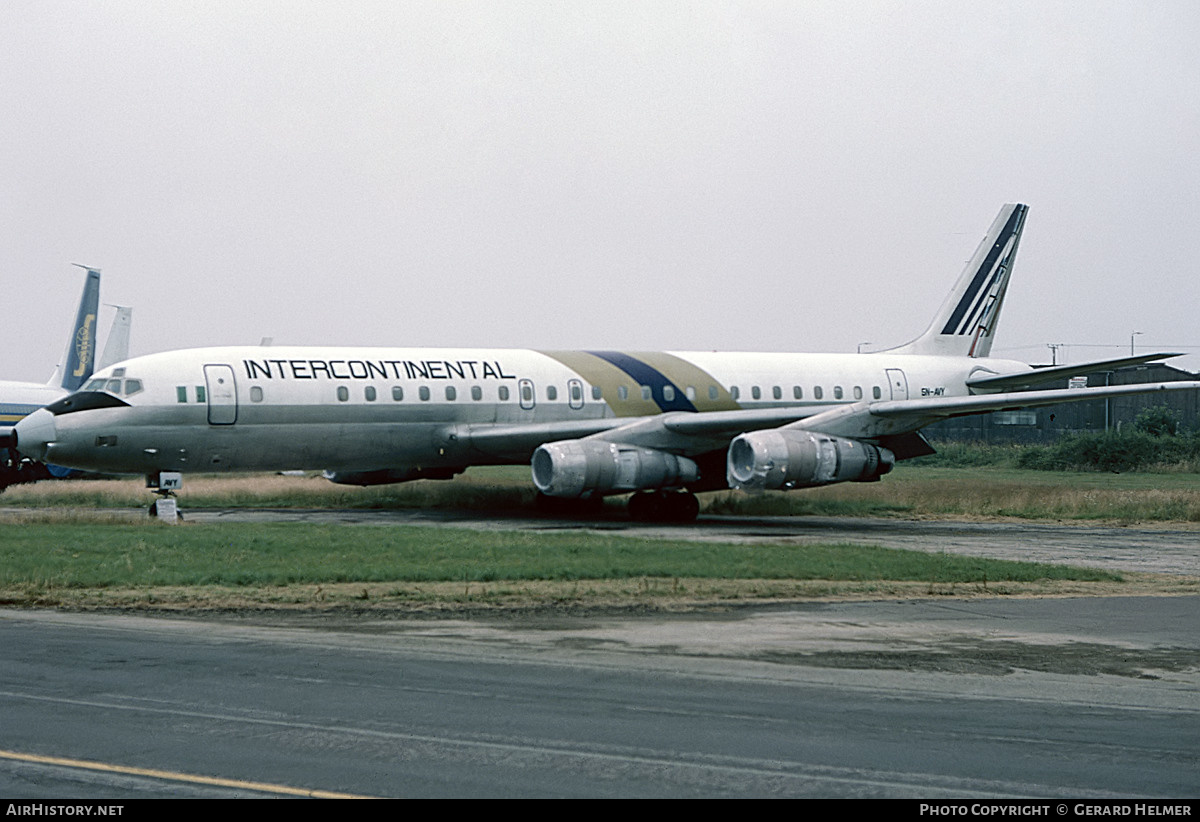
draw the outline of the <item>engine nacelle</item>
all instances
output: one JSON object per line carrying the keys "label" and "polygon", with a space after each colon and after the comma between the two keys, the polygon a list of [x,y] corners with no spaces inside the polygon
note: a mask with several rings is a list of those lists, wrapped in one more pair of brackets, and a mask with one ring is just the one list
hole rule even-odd
{"label": "engine nacelle", "polygon": [[695,482],[699,476],[699,469],[693,460],[657,450],[597,440],[565,440],[541,445],[534,453],[532,460],[533,481],[539,491],[549,496],[576,498],[649,489],[676,488]]}
{"label": "engine nacelle", "polygon": [[836,437],[799,429],[781,428],[743,434],[734,439],[728,451],[727,466],[727,479],[730,486],[750,493],[818,486],[851,481],[872,481],[891,471],[896,459],[888,449],[855,440]]}
{"label": "engine nacelle", "polygon": [[450,479],[464,471],[466,467],[435,467],[431,468],[381,469],[369,471],[346,472],[325,470],[322,477],[336,484],[367,486],[399,483],[419,479]]}

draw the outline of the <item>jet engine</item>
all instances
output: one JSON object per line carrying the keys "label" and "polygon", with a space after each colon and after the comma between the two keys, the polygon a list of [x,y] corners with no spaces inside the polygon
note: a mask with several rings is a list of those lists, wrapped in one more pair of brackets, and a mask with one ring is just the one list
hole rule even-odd
{"label": "jet engine", "polygon": [[750,493],[818,486],[850,481],[874,481],[893,469],[896,457],[888,449],[855,440],[836,437],[801,429],[780,428],[739,435],[730,445],[727,461],[727,478],[730,486]]}
{"label": "jet engine", "polygon": [[650,489],[680,488],[699,479],[699,467],[690,459],[658,450],[598,440],[578,439],[544,444],[535,451],[532,460],[533,481],[540,492],[549,496],[575,498]]}

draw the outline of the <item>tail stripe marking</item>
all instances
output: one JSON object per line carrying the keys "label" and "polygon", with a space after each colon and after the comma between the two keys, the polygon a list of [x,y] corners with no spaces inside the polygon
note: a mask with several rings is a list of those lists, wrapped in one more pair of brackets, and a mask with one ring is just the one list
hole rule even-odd
{"label": "tail stripe marking", "polygon": [[981,298],[990,292],[993,285],[1007,270],[1012,247],[1011,240],[1018,230],[1025,213],[1025,208],[1016,208],[1013,212],[970,284],[941,333],[947,335],[960,335],[968,333],[974,329],[971,320],[975,318],[981,306],[987,302]]}

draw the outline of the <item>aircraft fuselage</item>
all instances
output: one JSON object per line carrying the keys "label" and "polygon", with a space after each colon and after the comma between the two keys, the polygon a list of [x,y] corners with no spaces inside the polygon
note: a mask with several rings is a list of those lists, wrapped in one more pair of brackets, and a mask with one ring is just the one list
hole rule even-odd
{"label": "aircraft fuselage", "polygon": [[[307,469],[356,472],[401,466],[429,470],[479,464],[524,463],[541,441],[587,435],[665,413],[780,409],[792,421],[852,403],[968,395],[965,380],[974,374],[1029,371],[1024,363],[953,356],[694,352],[647,352],[295,347],[230,347],[176,351],[136,358],[98,373],[73,400],[89,404],[81,411],[54,414],[42,459],[83,468],[146,474],[162,471],[233,471]],[[694,438],[679,453],[696,453],[728,443],[727,436],[709,442]],[[507,425],[522,435],[508,438],[494,436]],[[471,438],[476,430],[492,432],[484,443]],[[112,399],[88,403],[86,398],[99,393]]]}

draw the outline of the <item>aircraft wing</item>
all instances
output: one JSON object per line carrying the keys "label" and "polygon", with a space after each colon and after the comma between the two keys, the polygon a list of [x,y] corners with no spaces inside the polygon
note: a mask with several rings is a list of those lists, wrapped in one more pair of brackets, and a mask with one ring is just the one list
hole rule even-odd
{"label": "aircraft wing", "polygon": [[1200,390],[1200,380],[1164,383],[1000,393],[994,394],[887,401],[864,401],[819,412],[810,408],[770,408],[704,412],[671,412],[650,416],[533,424],[451,426],[443,433],[446,438],[493,456],[526,456],[542,444],[560,440],[587,438],[655,449],[681,455],[692,456],[728,446],[730,439],[746,432],[781,427],[797,428],[854,439],[893,441],[937,420],[1009,409],[1026,408],[1126,395],[1181,390]]}
{"label": "aircraft wing", "polygon": [[495,456],[527,455],[544,443],[567,439],[590,438],[660,449],[682,454],[695,454],[727,445],[728,440],[740,433],[785,425],[812,416],[816,411],[804,408],[768,408],[698,413],[679,411],[650,416],[613,418],[533,424],[459,425],[442,432],[445,439],[458,440],[479,451]]}

